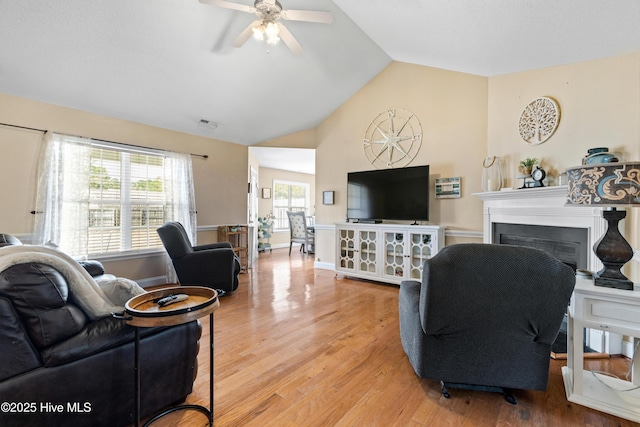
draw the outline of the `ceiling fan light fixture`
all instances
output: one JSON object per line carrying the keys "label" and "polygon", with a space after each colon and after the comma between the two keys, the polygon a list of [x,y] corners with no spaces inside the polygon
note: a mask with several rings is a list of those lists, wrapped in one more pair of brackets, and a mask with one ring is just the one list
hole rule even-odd
{"label": "ceiling fan light fixture", "polygon": [[264,30],[265,33],[267,37],[267,43],[272,44],[277,44],[280,40],[279,33],[279,29],[277,24],[273,22],[268,22]]}
{"label": "ceiling fan light fixture", "polygon": [[284,9],[278,0],[254,0],[254,7],[226,0],[201,0],[199,2],[249,13],[255,13],[259,19],[248,25],[232,43],[233,47],[242,47],[251,36],[258,40],[265,41],[272,45],[278,44],[282,38],[283,42],[293,54],[297,55],[303,52],[302,46],[285,26],[277,21],[281,18],[287,20],[330,24],[333,20],[332,12],[321,11],[299,10]]}
{"label": "ceiling fan light fixture", "polygon": [[264,39],[264,30],[262,25],[258,25],[260,26],[253,27],[252,30],[254,39],[261,41],[265,40]]}

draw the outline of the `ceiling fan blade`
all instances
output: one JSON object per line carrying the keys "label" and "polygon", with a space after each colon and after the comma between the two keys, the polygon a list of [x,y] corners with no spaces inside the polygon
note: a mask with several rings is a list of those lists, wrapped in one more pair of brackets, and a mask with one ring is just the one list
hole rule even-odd
{"label": "ceiling fan blade", "polygon": [[299,43],[284,25],[278,22],[279,32],[279,37],[284,43],[291,51],[295,55],[301,54],[303,51],[302,47]]}
{"label": "ceiling fan blade", "polygon": [[281,14],[282,18],[288,20],[301,21],[321,23],[330,24],[333,20],[333,16],[331,12],[321,11],[293,10],[283,10]]}
{"label": "ceiling fan blade", "polygon": [[198,0],[202,3],[220,7],[251,13],[255,13],[256,8],[245,5],[231,2],[224,0]]}
{"label": "ceiling fan blade", "polygon": [[243,46],[246,42],[253,34],[253,29],[255,26],[260,24],[260,21],[254,21],[240,33],[240,35],[236,38],[232,44],[232,46],[236,47],[237,48]]}

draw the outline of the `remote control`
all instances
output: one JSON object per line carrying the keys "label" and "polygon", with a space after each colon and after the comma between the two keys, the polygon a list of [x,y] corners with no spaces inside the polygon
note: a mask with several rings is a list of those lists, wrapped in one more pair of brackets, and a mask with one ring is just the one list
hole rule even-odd
{"label": "remote control", "polygon": [[158,300],[156,303],[162,307],[164,307],[171,304],[188,299],[189,296],[186,294],[172,294]]}

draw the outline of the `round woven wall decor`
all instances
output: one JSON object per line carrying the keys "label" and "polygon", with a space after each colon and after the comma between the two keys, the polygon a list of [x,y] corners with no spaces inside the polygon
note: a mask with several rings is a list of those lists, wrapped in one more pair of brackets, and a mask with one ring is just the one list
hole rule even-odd
{"label": "round woven wall decor", "polygon": [[540,144],[548,140],[554,133],[558,126],[560,118],[560,109],[556,101],[548,97],[539,97],[530,102],[524,109],[520,117],[519,124],[519,132],[521,137],[527,144],[532,145]]}

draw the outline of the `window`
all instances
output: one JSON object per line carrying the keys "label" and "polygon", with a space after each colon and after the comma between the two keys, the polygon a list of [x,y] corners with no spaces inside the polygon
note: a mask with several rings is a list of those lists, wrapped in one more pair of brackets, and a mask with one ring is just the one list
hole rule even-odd
{"label": "window", "polygon": [[[162,244],[156,231],[158,227],[168,221],[175,220],[182,222],[187,229],[192,227],[190,217],[194,215],[191,163],[189,155],[128,146],[63,135],[54,134],[47,139],[40,166],[45,172],[38,187],[38,218],[36,222],[36,240],[42,243],[51,241],[59,245],[62,250],[72,255],[103,254],[161,248]],[[188,165],[184,165],[185,157]]]}
{"label": "window", "polygon": [[273,212],[276,218],[274,224],[274,229],[288,229],[289,225],[286,211],[302,211],[308,214],[310,201],[310,185],[306,183],[290,182],[274,180]]}
{"label": "window", "polygon": [[164,173],[165,159],[160,155],[136,154],[105,148],[92,148],[90,155],[89,200],[88,245],[88,253],[95,254],[162,247],[156,229],[165,222]]}

